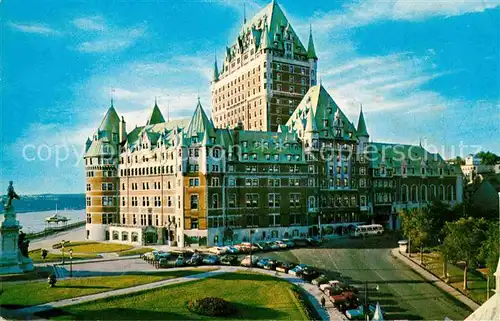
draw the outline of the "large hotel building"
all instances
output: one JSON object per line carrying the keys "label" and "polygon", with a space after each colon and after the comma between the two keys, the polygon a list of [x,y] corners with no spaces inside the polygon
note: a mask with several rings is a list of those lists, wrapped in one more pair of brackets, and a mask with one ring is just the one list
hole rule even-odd
{"label": "large hotel building", "polygon": [[188,244],[219,245],[249,240],[251,230],[253,241],[283,238],[345,233],[361,222],[378,222],[390,229],[399,229],[398,210],[427,206],[434,198],[453,204],[462,201],[462,178],[460,168],[446,163],[439,155],[428,152],[421,146],[371,142],[364,117],[360,110],[357,126],[349,120],[323,86],[316,84],[316,57],[311,35],[308,48],[304,48],[279,6],[274,2],[245,24],[235,44],[228,50],[220,71],[215,63],[212,93],[212,118],[208,117],[199,100],[190,119],[166,121],[156,103],[145,125],[127,132],[125,119],[119,117],[112,103],[93,138],[87,140],[85,154],[87,218],[86,231],[88,239],[141,244],[168,244],[181,247]]}

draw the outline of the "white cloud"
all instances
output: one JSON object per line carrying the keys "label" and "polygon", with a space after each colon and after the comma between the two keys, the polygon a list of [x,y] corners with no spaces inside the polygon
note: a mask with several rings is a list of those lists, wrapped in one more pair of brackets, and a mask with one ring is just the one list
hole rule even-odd
{"label": "white cloud", "polygon": [[88,53],[94,53],[117,52],[126,49],[136,43],[139,39],[145,35],[147,28],[144,24],[143,26],[138,26],[128,29],[116,29],[102,32],[99,36],[87,41],[81,42],[76,48],[78,51]]}
{"label": "white cloud", "polygon": [[474,1],[462,0],[457,1],[445,0],[435,0],[431,1],[421,0],[386,0],[382,1],[374,0],[358,1],[346,5],[340,10],[332,11],[324,13],[320,12],[316,13],[315,22],[315,27],[323,30],[358,27],[385,20],[402,21],[414,21],[421,20],[432,17],[446,17],[457,16],[469,13],[481,12],[500,6],[500,1],[496,0],[487,1]]}
{"label": "white cloud", "polygon": [[42,35],[59,35],[62,33],[44,24],[34,23],[17,23],[11,22],[7,24],[12,28],[18,31],[26,33],[30,33]]}
{"label": "white cloud", "polygon": [[79,29],[87,31],[103,31],[107,29],[107,26],[103,18],[99,16],[93,16],[91,17],[87,17],[77,18],[72,21],[73,25],[77,27]]}

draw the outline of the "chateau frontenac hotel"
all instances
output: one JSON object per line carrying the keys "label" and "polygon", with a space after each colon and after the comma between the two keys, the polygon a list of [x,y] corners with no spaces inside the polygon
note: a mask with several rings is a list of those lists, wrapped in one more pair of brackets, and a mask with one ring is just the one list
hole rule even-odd
{"label": "chateau frontenac hotel", "polygon": [[462,175],[459,167],[447,163],[437,154],[430,153],[421,146],[371,142],[362,110],[356,126],[346,116],[322,85],[316,82],[317,59],[311,32],[305,48],[277,3],[273,2],[243,25],[234,45],[226,49],[226,55],[220,69],[215,61],[212,88],[212,118],[208,117],[200,101],[193,101],[194,111],[191,118],[166,121],[156,102],[145,125],[127,132],[125,120],[119,116],[112,103],[94,136],[87,140],[85,153],[87,238],[137,244],[166,244],[184,246],[188,244],[219,245],[248,241],[251,236],[252,241],[346,233],[359,223],[381,223],[388,229],[399,229],[398,210],[427,206],[434,198],[453,204],[462,202]]}

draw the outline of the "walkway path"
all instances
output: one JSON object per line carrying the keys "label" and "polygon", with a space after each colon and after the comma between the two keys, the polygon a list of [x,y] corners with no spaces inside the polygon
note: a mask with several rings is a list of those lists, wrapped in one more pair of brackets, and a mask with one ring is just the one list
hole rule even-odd
{"label": "walkway path", "polygon": [[394,248],[396,249],[391,250],[391,254],[403,262],[425,279],[434,283],[438,287],[447,293],[459,300],[473,310],[477,309],[480,306],[459,291],[453,287],[447,284],[439,278],[433,274],[423,268],[405,255],[401,254],[398,248]]}
{"label": "walkway path", "polygon": [[[309,300],[323,320],[347,320],[345,316],[335,309],[331,303],[327,304],[326,308],[321,308],[320,300],[323,293],[314,285],[305,282],[300,278],[283,273],[253,268],[216,266],[220,269],[203,273],[191,275],[183,277],[155,282],[132,287],[114,290],[80,297],[51,302],[18,310],[3,310],[4,317],[26,317],[41,312],[49,310],[106,298],[121,295],[135,293],[147,290],[150,290],[174,284],[179,284],[208,278],[220,274],[240,271],[255,272],[281,278],[299,286],[305,290],[308,296]],[[186,268],[177,268],[169,270],[180,270]]]}

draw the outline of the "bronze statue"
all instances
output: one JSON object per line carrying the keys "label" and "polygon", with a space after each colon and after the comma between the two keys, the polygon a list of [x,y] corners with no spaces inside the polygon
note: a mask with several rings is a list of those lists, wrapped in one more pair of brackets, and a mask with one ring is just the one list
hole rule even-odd
{"label": "bronze statue", "polygon": [[14,199],[19,200],[20,198],[15,191],[13,185],[13,181],[9,181],[9,186],[7,190],[7,202],[3,201],[1,202],[5,205],[4,206],[6,209],[11,207],[12,205],[12,200]]}

